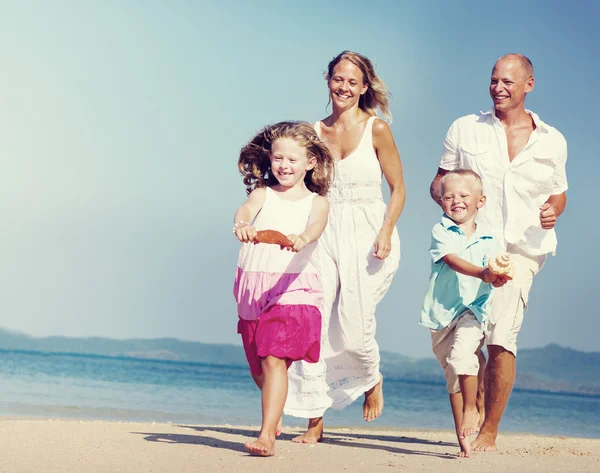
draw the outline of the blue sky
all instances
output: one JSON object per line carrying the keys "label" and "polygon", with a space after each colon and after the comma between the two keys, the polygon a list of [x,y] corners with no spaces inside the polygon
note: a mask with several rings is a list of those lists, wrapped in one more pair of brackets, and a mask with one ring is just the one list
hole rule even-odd
{"label": "blue sky", "polygon": [[240,148],[264,125],[286,119],[316,120],[326,116],[327,90],[322,74],[331,58],[346,48],[369,56],[392,93],[393,132],[404,163],[408,202],[398,224],[403,252],[400,269],[378,312],[378,340],[382,349],[419,357],[431,355],[427,330],[417,324],[429,272],[429,232],[441,213],[428,196],[428,185],[435,174],[445,132],[455,118],[490,107],[487,85],[494,60],[506,52],[522,52],[532,59],[536,72],[536,87],[527,99],[527,106],[564,134],[569,144],[567,210],[557,226],[559,250],[536,279],[519,346],[534,347],[553,342],[583,350],[598,350],[599,313],[594,298],[598,259],[593,246],[600,233],[593,193],[600,170],[597,157],[599,64],[596,60],[600,9],[594,1],[564,2],[379,2],[371,8],[363,2],[279,2],[107,1],[0,1],[0,217],[0,326],[38,336],[176,337],[189,340],[239,344],[232,287],[238,245],[231,233],[233,213],[246,197],[236,165]]}

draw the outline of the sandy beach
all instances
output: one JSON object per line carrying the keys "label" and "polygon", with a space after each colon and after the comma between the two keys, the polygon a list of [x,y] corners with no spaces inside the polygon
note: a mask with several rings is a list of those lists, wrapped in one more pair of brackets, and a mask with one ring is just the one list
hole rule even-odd
{"label": "sandy beach", "polygon": [[584,439],[511,434],[503,435],[499,440],[501,451],[493,453],[475,453],[470,459],[458,459],[454,455],[458,448],[452,432],[405,430],[353,429],[327,429],[325,442],[314,446],[294,444],[288,440],[300,430],[285,428],[274,457],[264,458],[252,457],[243,450],[243,443],[256,435],[258,428],[242,426],[217,426],[99,421],[2,419],[0,423],[0,473],[44,473],[209,472],[283,472],[287,473],[324,472],[429,472],[504,473],[509,472],[579,473],[600,471],[600,439]]}

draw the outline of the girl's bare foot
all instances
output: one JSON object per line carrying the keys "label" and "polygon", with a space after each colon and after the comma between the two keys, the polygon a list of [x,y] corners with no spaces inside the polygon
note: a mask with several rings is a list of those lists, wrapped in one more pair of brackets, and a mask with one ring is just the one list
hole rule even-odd
{"label": "girl's bare foot", "polygon": [[260,435],[258,439],[253,442],[248,442],[244,444],[244,448],[251,454],[266,457],[275,455],[275,439],[269,439],[265,436]]}
{"label": "girl's bare foot", "polygon": [[282,431],[282,418],[280,418],[276,427],[276,429],[275,433],[276,437],[279,437],[281,435]]}
{"label": "girl's bare foot", "polygon": [[311,419],[309,421],[308,427],[305,433],[292,439],[292,442],[299,443],[315,444],[323,441],[323,422],[322,418],[317,418]]}
{"label": "girl's bare foot", "polygon": [[463,410],[462,422],[458,433],[459,437],[466,437],[479,431],[478,423],[479,419],[479,413],[476,407]]}
{"label": "girl's bare foot", "polygon": [[372,388],[365,392],[365,400],[363,404],[363,416],[365,421],[369,422],[377,418],[381,415],[384,405],[383,391],[382,387],[383,383],[383,375],[380,374],[380,381]]}

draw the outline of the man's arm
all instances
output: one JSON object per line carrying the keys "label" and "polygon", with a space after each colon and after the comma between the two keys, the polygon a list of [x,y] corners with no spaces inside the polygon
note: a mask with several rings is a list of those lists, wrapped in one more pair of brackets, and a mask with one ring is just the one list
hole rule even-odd
{"label": "man's arm", "polygon": [[440,182],[443,176],[450,171],[440,168],[438,168],[437,173],[432,182],[430,186],[430,194],[435,203],[441,207]]}
{"label": "man's arm", "polygon": [[566,163],[568,154],[567,149],[567,144],[561,134],[562,150],[559,155],[556,164],[555,170],[552,176],[552,181],[553,189],[552,194],[540,208],[540,220],[542,228],[548,230],[554,228],[556,222],[559,216],[564,212],[566,205],[566,193],[568,186],[566,172]]}
{"label": "man's arm", "polygon": [[441,178],[451,170],[457,169],[460,164],[460,157],[458,143],[458,125],[456,120],[448,130],[444,138],[442,155],[439,162],[437,173],[430,186],[430,194],[435,203],[441,207],[440,192],[440,184]]}

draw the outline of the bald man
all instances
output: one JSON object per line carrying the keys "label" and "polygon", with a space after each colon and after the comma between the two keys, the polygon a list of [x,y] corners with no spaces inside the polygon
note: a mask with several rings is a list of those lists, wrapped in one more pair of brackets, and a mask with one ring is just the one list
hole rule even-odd
{"label": "bald man", "polygon": [[533,279],[540,270],[549,254],[555,255],[557,242],[554,227],[557,219],[565,209],[567,184],[566,174],[567,144],[561,133],[545,123],[534,113],[524,108],[526,95],[533,90],[535,83],[533,66],[528,58],[520,54],[507,54],[496,61],[492,71],[489,90],[494,106],[488,111],[459,118],[450,127],[444,141],[444,148],[437,173],[430,187],[430,193],[436,203],[440,204],[439,184],[443,174],[458,168],[471,169],[481,176],[487,198],[486,206],[478,215],[478,221],[494,232],[510,254],[515,268],[514,278],[494,291],[486,337],[489,358],[485,374],[485,417],[478,436],[471,446],[474,451],[494,451],[500,421],[510,396],[516,374],[517,336],[522,324]]}

